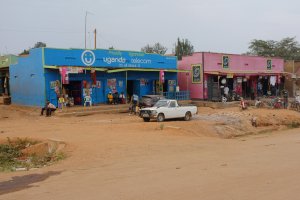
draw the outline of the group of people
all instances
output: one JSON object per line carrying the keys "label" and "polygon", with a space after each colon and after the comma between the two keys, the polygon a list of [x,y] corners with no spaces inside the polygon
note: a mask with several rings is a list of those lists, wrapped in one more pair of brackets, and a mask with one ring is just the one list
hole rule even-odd
{"label": "group of people", "polygon": [[126,103],[126,99],[124,93],[122,92],[119,94],[117,91],[113,93],[111,92],[109,92],[107,96],[107,100],[108,104],[124,104]]}

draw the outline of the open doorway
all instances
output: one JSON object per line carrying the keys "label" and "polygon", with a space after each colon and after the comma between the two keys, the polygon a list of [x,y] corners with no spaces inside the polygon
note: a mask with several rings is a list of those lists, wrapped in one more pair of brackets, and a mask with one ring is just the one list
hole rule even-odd
{"label": "open doorway", "polygon": [[127,92],[126,90],[127,94],[127,99],[130,100],[132,95],[133,95],[134,81],[132,80],[127,80]]}
{"label": "open doorway", "polygon": [[68,84],[63,85],[63,86],[65,90],[65,92],[68,96],[68,98],[73,98],[74,102],[74,105],[82,105],[82,90],[81,81],[70,81],[70,83]]}

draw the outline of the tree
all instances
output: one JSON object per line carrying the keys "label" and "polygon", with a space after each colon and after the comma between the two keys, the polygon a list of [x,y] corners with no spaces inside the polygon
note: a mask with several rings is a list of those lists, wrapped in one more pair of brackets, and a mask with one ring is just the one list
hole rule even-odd
{"label": "tree", "polygon": [[279,41],[269,40],[259,40],[255,39],[251,41],[249,47],[248,47],[250,51],[246,53],[249,55],[254,55],[268,57],[278,57],[282,58],[286,60],[300,60],[300,46],[295,37],[287,37]]}
{"label": "tree", "polygon": [[34,46],[33,48],[37,48],[46,47],[46,43],[42,42],[37,42]]}
{"label": "tree", "polygon": [[162,45],[158,42],[156,43],[152,46],[148,44],[145,47],[141,48],[141,52],[142,51],[146,53],[155,53],[163,55],[166,53],[167,49],[167,48]]}
{"label": "tree", "polygon": [[[34,46],[33,48],[37,48],[46,47],[46,43],[42,42],[37,42]],[[31,49],[33,49],[29,47],[28,49],[24,49],[24,51],[23,51],[18,55],[28,55],[30,50]]]}
{"label": "tree", "polygon": [[111,46],[107,49],[112,50],[114,50],[114,48],[115,47]]}
{"label": "tree", "polygon": [[177,57],[179,59],[177,60],[182,60],[183,55],[184,56],[191,55],[194,53],[194,48],[190,41],[187,39],[182,39],[182,41],[179,37],[177,40],[177,43],[175,45],[175,52],[173,51]]}

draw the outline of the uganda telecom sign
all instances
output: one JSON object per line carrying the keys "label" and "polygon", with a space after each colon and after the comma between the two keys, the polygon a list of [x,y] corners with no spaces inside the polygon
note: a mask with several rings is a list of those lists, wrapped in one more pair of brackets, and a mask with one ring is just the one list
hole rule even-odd
{"label": "uganda telecom sign", "polygon": [[45,65],[56,66],[80,66],[84,67],[119,68],[147,68],[170,69],[177,69],[177,58],[173,56],[165,56],[157,54],[147,54],[143,52],[120,51],[116,50],[94,50],[72,49],[59,49],[45,48],[44,51]]}

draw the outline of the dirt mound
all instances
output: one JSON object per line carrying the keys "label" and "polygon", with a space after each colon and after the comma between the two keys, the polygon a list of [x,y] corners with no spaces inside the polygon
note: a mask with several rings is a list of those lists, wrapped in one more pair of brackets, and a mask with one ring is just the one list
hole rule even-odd
{"label": "dirt mound", "polygon": [[248,110],[242,111],[238,108],[229,108],[227,109],[215,110],[211,111],[206,109],[195,118],[198,120],[209,121],[214,122],[213,126],[217,134],[218,135],[223,138],[229,138],[252,134],[256,134],[271,131],[279,130],[287,128],[298,128],[300,125],[300,113],[290,110],[285,110],[261,109],[249,108]]}

